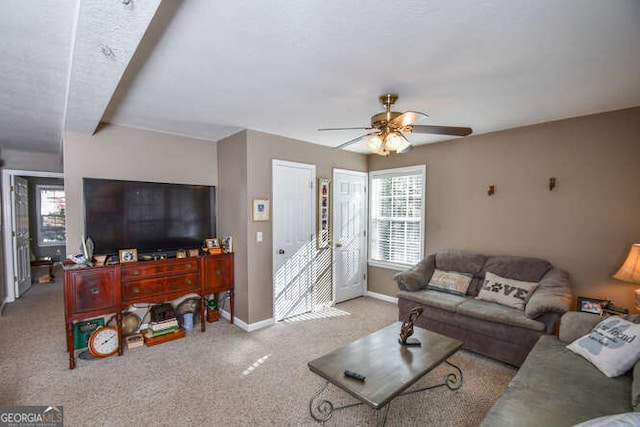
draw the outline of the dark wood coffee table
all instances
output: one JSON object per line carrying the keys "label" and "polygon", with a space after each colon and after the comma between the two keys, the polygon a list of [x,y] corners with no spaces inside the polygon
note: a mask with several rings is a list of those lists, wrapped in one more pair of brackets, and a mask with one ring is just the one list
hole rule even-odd
{"label": "dark wood coffee table", "polygon": [[[462,342],[415,326],[412,338],[416,338],[421,342],[421,346],[402,346],[398,341],[402,322],[397,322],[308,363],[309,370],[325,379],[326,383],[310,398],[310,416],[320,423],[328,421],[335,411],[365,404],[377,411],[377,425],[384,425],[391,401],[396,397],[445,386],[452,390],[458,390],[463,384],[462,370],[446,360],[462,346]],[[405,391],[412,385],[443,362],[455,369],[447,374],[443,383],[415,390]],[[335,408],[330,401],[322,400],[315,403],[329,384],[333,384],[356,398],[359,402]],[[364,382],[353,379],[344,375],[345,370],[354,371],[367,377]]]}

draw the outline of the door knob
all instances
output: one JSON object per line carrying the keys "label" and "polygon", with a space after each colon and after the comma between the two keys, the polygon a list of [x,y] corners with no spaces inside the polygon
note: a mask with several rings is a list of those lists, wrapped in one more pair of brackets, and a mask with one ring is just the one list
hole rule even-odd
{"label": "door knob", "polygon": [[278,254],[283,254],[286,252],[282,249],[279,249],[278,252]]}
{"label": "door knob", "polygon": [[342,247],[342,244],[340,243],[336,243],[336,247],[338,248]]}

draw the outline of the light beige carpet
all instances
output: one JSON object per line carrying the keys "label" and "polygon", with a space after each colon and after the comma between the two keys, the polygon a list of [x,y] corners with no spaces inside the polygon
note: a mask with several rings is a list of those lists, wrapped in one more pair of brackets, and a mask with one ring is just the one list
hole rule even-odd
{"label": "light beige carpet", "polygon": [[[65,342],[61,273],[53,284],[36,284],[23,298],[7,306],[0,320],[1,372],[0,405],[63,405],[66,426],[92,425],[127,426],[133,425],[284,426],[316,425],[309,415],[309,399],[325,382],[307,369],[307,362],[397,320],[397,306],[370,298],[358,298],[316,315],[302,317],[249,333],[223,320],[207,326],[206,333],[194,332],[183,339],[152,347],[142,347],[102,360],[77,360],[77,368],[69,371]],[[444,388],[400,397],[391,403],[387,426],[473,426],[478,424],[515,374],[514,368],[461,350],[450,359],[464,372],[464,385],[456,392]],[[327,425],[344,426],[375,426],[376,412],[365,406],[337,411]],[[352,402],[351,397],[331,385],[323,395],[337,405]],[[421,387],[442,382],[446,371],[438,368],[415,385]]]}

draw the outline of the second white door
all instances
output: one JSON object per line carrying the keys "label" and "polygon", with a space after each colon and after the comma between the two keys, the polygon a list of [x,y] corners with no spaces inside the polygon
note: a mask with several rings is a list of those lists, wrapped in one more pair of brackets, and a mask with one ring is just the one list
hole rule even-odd
{"label": "second white door", "polygon": [[365,295],[366,290],[366,272],[367,250],[366,242],[367,212],[367,203],[366,192],[367,174],[362,172],[335,169],[333,176],[334,207],[333,214],[334,273],[334,289],[335,301],[339,302]]}
{"label": "second white door", "polygon": [[307,312],[312,310],[313,284],[313,264],[315,252],[314,233],[315,209],[315,166],[311,165],[277,160],[273,160],[273,251],[274,317],[276,321]]}

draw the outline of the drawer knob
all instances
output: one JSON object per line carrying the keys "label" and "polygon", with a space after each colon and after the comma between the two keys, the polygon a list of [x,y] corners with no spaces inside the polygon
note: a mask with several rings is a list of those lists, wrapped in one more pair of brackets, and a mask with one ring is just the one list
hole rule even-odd
{"label": "drawer knob", "polygon": [[94,286],[91,290],[91,293],[94,295],[100,294],[98,293],[100,292],[99,288],[95,287]]}
{"label": "drawer knob", "polygon": [[223,273],[219,270],[216,270],[215,274],[218,276],[219,276]]}
{"label": "drawer knob", "polygon": [[139,288],[135,287],[132,289],[133,293],[139,293]]}
{"label": "drawer knob", "polygon": [[192,280],[191,279],[187,279],[186,282],[187,284],[191,285],[192,284]]}
{"label": "drawer knob", "polygon": [[192,266],[192,264],[191,263],[187,263],[186,266],[186,268],[191,268]]}
{"label": "drawer knob", "polygon": [[132,270],[131,274],[134,275],[139,275],[140,273],[141,272],[137,269],[133,270]]}

